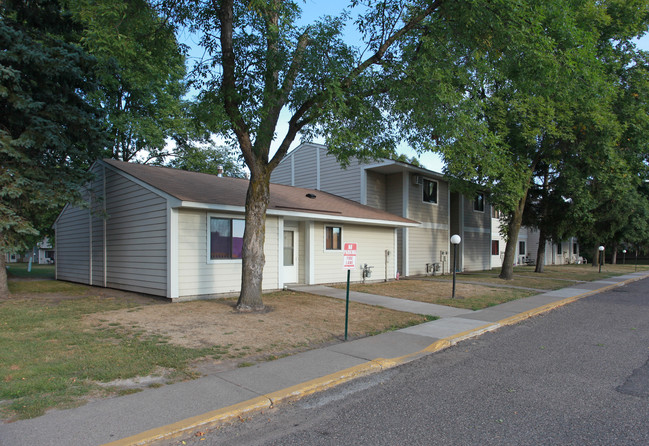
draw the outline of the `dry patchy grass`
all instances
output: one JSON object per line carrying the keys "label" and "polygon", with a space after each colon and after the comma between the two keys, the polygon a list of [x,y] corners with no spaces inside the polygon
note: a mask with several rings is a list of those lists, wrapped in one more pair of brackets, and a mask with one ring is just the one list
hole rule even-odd
{"label": "dry patchy grass", "polygon": [[[172,304],[164,300],[121,291],[77,285],[70,289],[68,283],[29,280],[13,288],[15,292],[8,298],[0,301],[0,418],[7,420],[37,416],[54,407],[62,408],[85,403],[87,399],[131,393],[141,388],[196,377],[202,374],[273,359],[341,340],[344,334],[344,301],[301,293],[282,292],[264,296],[268,312],[242,314],[234,312],[234,300],[200,301]],[[349,337],[360,337],[427,321],[429,317],[352,303],[350,307]]]}
{"label": "dry patchy grass", "polygon": [[[476,310],[529,296],[536,293],[525,290],[498,288],[470,284],[456,283],[456,298],[452,300],[452,283],[444,281],[422,279],[424,280],[404,280],[387,282],[350,285],[351,290],[356,291],[436,304]],[[345,288],[345,285],[335,285],[340,288]]]}

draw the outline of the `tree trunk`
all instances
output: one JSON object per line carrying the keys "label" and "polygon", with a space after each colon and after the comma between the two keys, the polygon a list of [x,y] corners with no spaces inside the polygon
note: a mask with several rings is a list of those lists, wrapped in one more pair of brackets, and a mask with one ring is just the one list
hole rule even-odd
{"label": "tree trunk", "polygon": [[499,278],[506,280],[513,280],[513,267],[515,262],[516,248],[518,241],[518,235],[521,227],[524,207],[527,195],[527,190],[524,197],[520,200],[518,205],[514,211],[514,215],[509,224],[507,230],[508,232],[507,237],[507,241],[503,263]]}
{"label": "tree trunk", "polygon": [[596,267],[599,265],[600,259],[600,253],[598,247],[598,245],[597,245],[592,249],[594,249],[594,253],[593,258],[592,267]]}
{"label": "tree trunk", "polygon": [[617,263],[617,257],[618,245],[615,241],[612,245],[611,250],[611,264],[616,265]]}
{"label": "tree trunk", "polygon": [[0,251],[0,298],[5,298],[9,297],[8,280],[7,276],[6,261],[6,253]]}
{"label": "tree trunk", "polygon": [[236,307],[238,311],[260,311],[264,309],[262,298],[262,283],[265,260],[264,250],[266,213],[268,207],[270,195],[269,184],[270,174],[265,173],[259,174],[252,173],[246,197],[246,222],[243,241],[242,256],[242,279],[240,296]]}
{"label": "tree trunk", "polygon": [[544,228],[541,228],[539,236],[539,244],[536,259],[535,273],[544,273],[544,265],[547,236]]}

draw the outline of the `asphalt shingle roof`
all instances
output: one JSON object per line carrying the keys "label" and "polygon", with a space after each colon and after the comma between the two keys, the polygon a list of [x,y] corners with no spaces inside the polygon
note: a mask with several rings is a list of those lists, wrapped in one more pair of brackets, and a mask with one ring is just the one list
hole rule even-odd
{"label": "asphalt shingle roof", "polygon": [[[105,158],[103,162],[167,194],[185,202],[244,207],[249,180],[227,177],[220,177],[210,174],[191,172],[172,168],[130,163]],[[393,222],[403,224],[417,224],[417,222],[322,191],[275,184],[271,184],[269,210],[311,213],[342,217]]]}

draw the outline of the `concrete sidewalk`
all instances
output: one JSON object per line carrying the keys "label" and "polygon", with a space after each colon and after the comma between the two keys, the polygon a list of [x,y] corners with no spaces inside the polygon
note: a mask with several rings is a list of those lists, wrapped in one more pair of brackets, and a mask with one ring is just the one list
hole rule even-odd
{"label": "concrete sidewalk", "polygon": [[[439,320],[375,336],[338,344],[246,368],[227,371],[194,380],[147,390],[131,395],[94,401],[75,409],[51,411],[38,418],[0,425],[0,446],[38,445],[98,445],[109,443],[116,445],[142,444],[184,433],[188,434],[252,412],[269,408],[280,403],[332,387],[355,378],[403,364],[452,345],[458,342],[547,311],[586,296],[648,277],[649,272],[640,272],[593,282],[587,282],[477,311],[472,311],[361,293],[350,293],[350,300],[421,314],[440,315]],[[345,291],[321,286],[294,289],[337,298],[345,298]]]}

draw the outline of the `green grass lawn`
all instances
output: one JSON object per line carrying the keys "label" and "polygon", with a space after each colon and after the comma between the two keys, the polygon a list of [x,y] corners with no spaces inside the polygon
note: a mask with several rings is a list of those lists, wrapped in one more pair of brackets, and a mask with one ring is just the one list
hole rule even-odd
{"label": "green grass lawn", "polygon": [[150,336],[117,325],[100,330],[91,330],[79,321],[86,314],[134,306],[123,300],[89,297],[59,300],[54,302],[33,297],[29,299],[17,298],[0,301],[0,400],[0,412],[3,418],[29,418],[43,414],[48,407],[69,407],[78,404],[83,396],[91,394],[108,395],[112,392],[96,383],[152,374],[160,367],[175,369],[179,380],[190,376],[186,366],[191,359],[222,353],[217,348],[192,349],[170,345],[165,338]]}
{"label": "green grass lawn", "polygon": [[55,275],[55,266],[51,264],[47,265],[32,264],[31,271],[28,271],[28,263],[8,263],[7,266],[8,278],[23,278],[46,279],[54,279]]}

